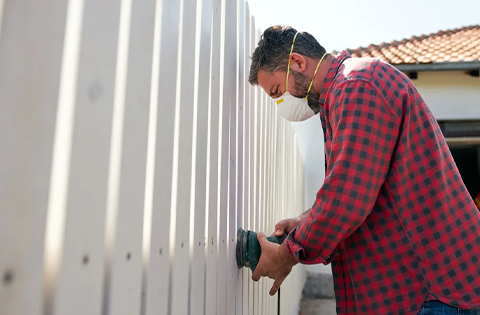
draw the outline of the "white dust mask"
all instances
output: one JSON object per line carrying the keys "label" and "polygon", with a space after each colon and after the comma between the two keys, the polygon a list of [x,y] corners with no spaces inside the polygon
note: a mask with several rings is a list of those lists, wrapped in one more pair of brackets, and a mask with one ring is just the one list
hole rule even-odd
{"label": "white dust mask", "polygon": [[299,98],[292,95],[288,92],[286,92],[280,97],[274,99],[278,106],[277,109],[280,114],[287,120],[294,122],[304,121],[314,116],[315,112],[308,106],[308,101],[304,98]]}
{"label": "white dust mask", "polygon": [[303,121],[308,119],[315,115],[315,112],[309,107],[307,99],[319,66],[324,58],[326,54],[326,52],[319,61],[316,68],[308,89],[306,98],[295,97],[288,92],[288,82],[289,76],[291,55],[293,51],[294,42],[298,34],[297,32],[294,37],[289,57],[288,63],[286,83],[286,92],[282,96],[278,98],[274,98],[274,100],[278,106],[278,110],[281,115],[286,119],[294,122]]}

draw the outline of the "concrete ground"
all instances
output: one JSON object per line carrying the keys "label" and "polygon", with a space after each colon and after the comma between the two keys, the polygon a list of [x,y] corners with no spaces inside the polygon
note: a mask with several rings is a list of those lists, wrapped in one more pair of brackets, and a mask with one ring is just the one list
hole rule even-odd
{"label": "concrete ground", "polygon": [[336,315],[336,309],[334,289],[333,281],[333,277],[331,273],[315,273],[309,272],[307,275],[307,279],[303,291],[303,296],[300,308],[300,315]]}
{"label": "concrete ground", "polygon": [[300,311],[299,315],[336,315],[335,303],[335,299],[311,299],[303,298],[301,302]]}

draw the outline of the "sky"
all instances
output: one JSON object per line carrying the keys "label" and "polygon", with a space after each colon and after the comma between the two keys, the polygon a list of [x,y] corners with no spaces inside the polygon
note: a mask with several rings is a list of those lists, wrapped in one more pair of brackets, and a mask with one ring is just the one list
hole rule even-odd
{"label": "sky", "polygon": [[437,0],[298,0],[248,0],[258,28],[262,31],[272,25],[280,24],[289,25],[300,31],[306,31],[312,34],[327,51],[350,49],[376,44],[409,38],[414,35],[430,34],[438,31],[476,24],[480,24],[480,0],[457,0],[451,1]]}

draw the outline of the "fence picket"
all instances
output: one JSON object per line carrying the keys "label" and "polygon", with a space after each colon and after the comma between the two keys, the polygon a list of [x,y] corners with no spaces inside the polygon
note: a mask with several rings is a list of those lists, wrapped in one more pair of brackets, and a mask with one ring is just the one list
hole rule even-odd
{"label": "fence picket", "polygon": [[209,114],[208,108],[210,85],[210,53],[212,22],[212,0],[204,0],[198,4],[201,15],[201,20],[197,22],[197,27],[200,26],[199,34],[198,63],[195,67],[197,71],[196,93],[197,97],[196,104],[196,119],[194,125],[196,125],[196,136],[194,139],[195,177],[194,188],[194,205],[192,210],[193,214],[193,229],[191,255],[190,259],[191,269],[191,281],[189,314],[203,314],[205,303],[204,295],[205,289],[205,273],[206,255],[205,251],[206,243],[205,230],[207,207],[207,195],[209,192],[207,182],[207,149]]}
{"label": "fence picket", "polygon": [[141,302],[142,268],[142,245],[147,148],[149,111],[149,100],[151,81],[155,4],[154,0],[143,0],[139,1],[126,1],[122,3],[117,62],[113,129],[112,130],[112,148],[110,154],[110,167],[109,198],[107,206],[106,241],[105,245],[107,254],[104,289],[104,314],[139,314]]}
{"label": "fence picket", "polygon": [[[50,241],[51,246],[45,247],[44,242],[47,233],[45,229],[50,201],[52,159],[58,159],[58,154],[54,154],[54,147],[58,147],[59,139],[57,121],[65,111],[59,112],[59,87],[63,78],[70,79],[70,73],[62,73],[62,58],[68,17],[68,1],[54,0],[38,2],[32,1],[0,0],[0,78],[0,145],[2,149],[0,156],[0,237],[0,274],[2,281],[0,285],[0,313],[7,315],[26,314],[42,314],[42,307],[44,275],[43,269],[45,265],[48,269],[53,264],[44,264],[44,251],[57,246]],[[28,53],[35,49],[35,53]]]}
{"label": "fence picket", "polygon": [[[165,0],[157,2],[156,13],[156,24],[158,28],[154,36],[158,36],[160,43],[158,65],[158,70],[153,69],[152,80],[151,113],[153,117],[149,134],[150,149],[152,153],[152,164],[148,171],[153,173],[151,181],[148,187],[151,200],[146,200],[147,204],[145,211],[150,213],[144,225],[144,291],[145,299],[142,309],[142,313],[149,315],[157,314],[166,315],[171,307],[170,297],[169,276],[171,272],[170,257],[173,248],[169,242],[171,233],[170,227],[172,202],[173,158],[174,145],[175,109],[177,82],[178,45],[180,12],[180,2],[175,0]],[[168,76],[168,80],[163,79]]]}

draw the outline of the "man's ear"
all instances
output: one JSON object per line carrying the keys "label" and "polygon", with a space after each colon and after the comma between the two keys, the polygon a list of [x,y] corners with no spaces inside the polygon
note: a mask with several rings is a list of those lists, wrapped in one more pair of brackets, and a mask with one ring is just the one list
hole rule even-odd
{"label": "man's ear", "polygon": [[292,53],[291,57],[290,68],[292,70],[299,72],[305,72],[306,70],[307,65],[307,61],[305,57],[303,55],[296,53]]}

